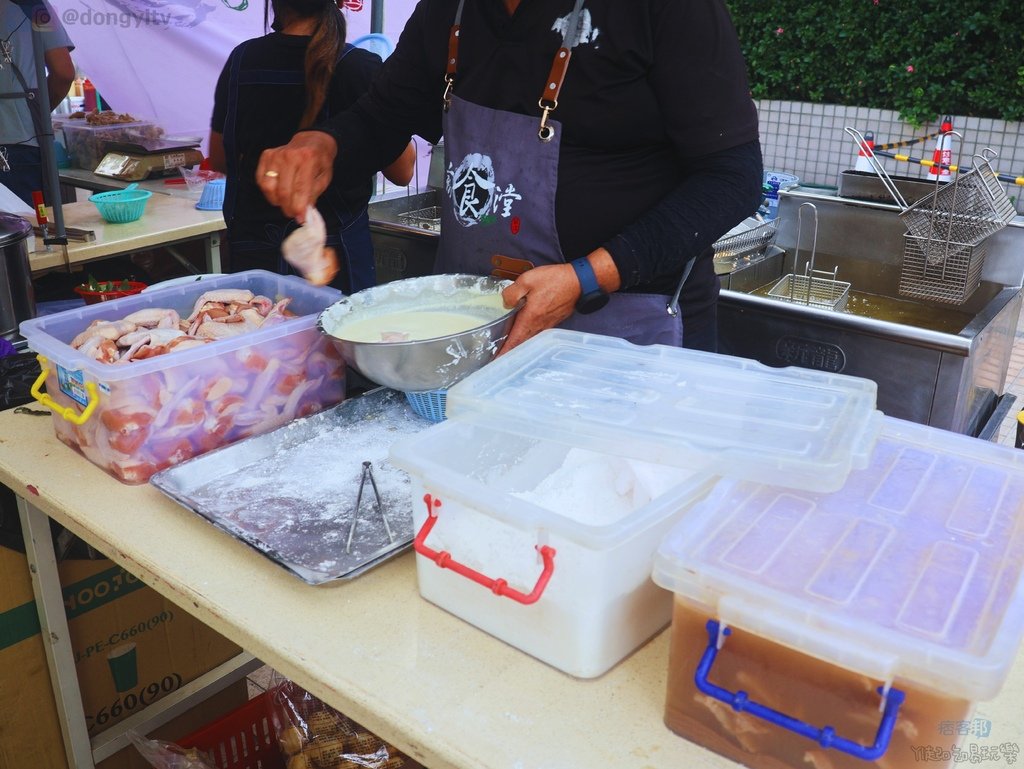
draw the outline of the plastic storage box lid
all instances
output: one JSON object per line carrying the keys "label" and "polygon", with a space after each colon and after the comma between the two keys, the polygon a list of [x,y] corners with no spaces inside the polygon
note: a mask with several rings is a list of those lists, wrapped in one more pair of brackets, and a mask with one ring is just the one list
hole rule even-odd
{"label": "plastic storage box lid", "polygon": [[853,473],[841,492],[820,494],[732,480],[723,481],[673,528],[656,553],[654,581],[702,608],[721,621],[880,681],[908,680],[972,702],[992,698],[1004,682],[1024,630],[1024,452],[925,426],[886,417],[868,468]]}
{"label": "plastic storage box lid", "polygon": [[882,415],[876,411],[876,384],[865,379],[797,368],[771,368],[750,360],[661,345],[639,346],[617,338],[558,329],[543,332],[448,389],[447,418],[489,423],[511,431],[650,462],[683,467],[703,466],[710,473],[766,482],[782,482],[794,488],[828,491],[840,488],[853,467],[864,467],[874,443]]}

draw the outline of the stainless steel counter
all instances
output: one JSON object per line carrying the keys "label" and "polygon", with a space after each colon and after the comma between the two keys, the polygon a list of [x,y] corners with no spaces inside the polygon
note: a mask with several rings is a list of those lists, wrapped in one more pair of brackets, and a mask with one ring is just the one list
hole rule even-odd
{"label": "stainless steel counter", "polygon": [[440,226],[424,226],[430,223],[423,217],[411,217],[407,215],[413,212],[422,212],[437,206],[437,190],[430,190],[419,194],[393,196],[386,199],[372,201],[369,206],[370,228],[375,253],[378,284],[398,279],[423,276],[432,273],[435,258]]}
{"label": "stainless steel counter", "polygon": [[[792,256],[797,242],[797,210],[803,202],[814,202],[819,217],[816,269],[839,267],[839,278],[870,298],[897,299],[904,230],[895,205],[857,201],[798,190],[781,195],[778,249],[760,264],[744,266],[725,279],[719,312],[720,352],[752,358],[774,366],[797,365],[870,378],[879,384],[878,404],[886,414],[963,433],[977,434],[1002,394],[1022,299],[1021,288],[1024,274],[1024,218],[1018,217],[1009,227],[990,238],[981,287],[961,307],[917,302],[898,303],[900,313],[908,308],[914,322],[907,322],[901,314],[877,317],[824,310],[779,301],[750,293],[798,269]],[[810,229],[805,230],[799,266],[807,259]]]}

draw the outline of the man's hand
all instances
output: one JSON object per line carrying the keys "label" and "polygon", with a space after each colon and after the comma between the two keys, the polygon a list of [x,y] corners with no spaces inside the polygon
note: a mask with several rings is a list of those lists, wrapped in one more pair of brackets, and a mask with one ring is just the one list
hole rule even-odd
{"label": "man's hand", "polygon": [[503,290],[503,301],[506,307],[514,307],[520,300],[525,298],[525,303],[516,316],[514,324],[499,353],[503,354],[542,331],[556,326],[572,314],[580,294],[580,287],[573,268],[567,264],[538,266],[521,274],[513,284]]}
{"label": "man's hand", "polygon": [[[525,304],[518,313],[510,333],[498,354],[503,354],[544,330],[555,327],[572,315],[581,294],[581,287],[573,267],[569,264],[557,264],[532,268],[519,275],[515,282],[503,291],[503,301],[506,308],[514,307],[520,300],[525,298]],[[599,248],[587,255],[600,286],[610,294],[621,287],[620,277],[610,253],[605,248]]]}
{"label": "man's hand", "polygon": [[268,201],[281,209],[284,215],[303,223],[307,207],[313,205],[330,184],[337,147],[335,140],[329,134],[317,131],[304,131],[295,135],[287,145],[266,150],[261,154],[256,173],[256,181]]}

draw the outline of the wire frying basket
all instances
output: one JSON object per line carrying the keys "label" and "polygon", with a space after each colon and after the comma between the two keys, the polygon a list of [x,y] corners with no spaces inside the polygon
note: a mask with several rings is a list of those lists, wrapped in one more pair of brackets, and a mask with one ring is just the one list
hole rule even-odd
{"label": "wire frying basket", "polygon": [[993,170],[990,160],[997,157],[993,150],[985,148],[980,155],[973,155],[974,166],[968,171],[957,174],[952,182],[936,182],[937,190],[916,202],[900,214],[910,235],[932,239],[937,237],[957,243],[975,245],[1004,228],[1016,215],[1015,209]]}
{"label": "wire frying basket", "polygon": [[398,215],[401,222],[410,226],[439,233],[441,225],[441,208],[438,206],[431,206],[419,209]]}
{"label": "wire frying basket", "polygon": [[797,241],[794,253],[794,271],[799,263],[803,227],[802,220],[804,208],[809,207],[813,212],[814,231],[810,256],[805,265],[803,274],[791,273],[784,276],[768,291],[768,296],[778,300],[827,310],[838,311],[844,310],[848,302],[851,283],[837,280],[838,266],[831,271],[816,270],[814,266],[815,262],[818,225],[817,210],[813,203],[805,202],[798,209]]}
{"label": "wire frying basket", "polygon": [[720,262],[749,257],[753,258],[762,254],[776,239],[778,222],[773,220],[763,221],[755,217],[749,217],[737,227],[736,231],[721,238],[714,243],[714,260]]}
{"label": "wire frying basket", "polygon": [[[873,153],[868,153],[868,159],[888,191],[902,210],[899,215],[906,228],[904,253],[898,293],[908,297],[955,304],[964,303],[980,284],[986,253],[985,240],[1006,226],[1017,213],[990,163],[998,155],[986,147],[979,155],[974,155],[974,168],[956,174],[953,181],[942,183],[937,176],[935,191],[909,206]],[[846,127],[846,132],[864,147],[864,139],[854,128]],[[957,132],[947,132],[959,139],[962,151],[962,136]]]}
{"label": "wire frying basket", "polygon": [[987,253],[987,240],[975,245],[915,236],[908,233],[904,235],[904,253],[898,292],[905,297],[952,304],[964,304],[981,283],[982,271]]}

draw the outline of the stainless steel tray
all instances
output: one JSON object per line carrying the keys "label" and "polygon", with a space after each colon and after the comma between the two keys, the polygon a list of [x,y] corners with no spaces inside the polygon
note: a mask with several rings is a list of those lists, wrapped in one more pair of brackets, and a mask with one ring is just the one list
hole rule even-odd
{"label": "stainless steel tray", "polygon": [[[431,423],[415,414],[402,393],[381,387],[321,413],[292,422],[266,434],[245,439],[152,475],[150,482],[174,500],[260,552],[311,585],[352,578],[408,549],[413,539],[411,484],[407,474],[390,464],[387,453],[393,440],[429,427]],[[364,482],[357,509],[364,462],[370,462],[387,525],[377,509],[372,483]],[[350,550],[346,549],[354,513],[357,519]]]}
{"label": "stainless steel tray", "polygon": [[[842,197],[893,204],[897,204],[876,173],[851,170],[845,170],[840,173],[838,195]],[[917,201],[936,191],[936,182],[931,180],[904,176],[892,175],[890,177],[899,192],[909,201]]]}

